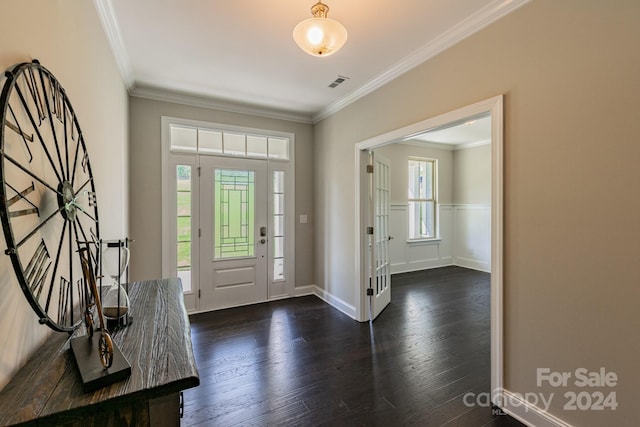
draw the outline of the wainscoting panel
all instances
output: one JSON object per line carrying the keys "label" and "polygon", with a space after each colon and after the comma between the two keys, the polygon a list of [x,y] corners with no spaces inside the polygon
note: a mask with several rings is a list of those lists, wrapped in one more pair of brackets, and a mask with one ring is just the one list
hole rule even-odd
{"label": "wainscoting panel", "polygon": [[490,272],[491,258],[491,212],[490,205],[454,205],[454,264],[460,266],[483,271]]}
{"label": "wainscoting panel", "polygon": [[438,212],[439,239],[424,241],[408,242],[407,204],[392,204],[390,215],[390,233],[393,238],[390,243],[390,250],[391,272],[393,274],[452,265],[456,265],[488,272],[490,268],[490,205],[440,205]]}

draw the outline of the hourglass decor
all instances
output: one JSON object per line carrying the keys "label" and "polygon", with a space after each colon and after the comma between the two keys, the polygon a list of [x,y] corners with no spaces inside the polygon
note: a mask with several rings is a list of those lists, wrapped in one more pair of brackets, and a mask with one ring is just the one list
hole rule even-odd
{"label": "hourglass decor", "polygon": [[111,283],[107,284],[106,289],[101,289],[102,299],[102,307],[104,315],[108,322],[117,326],[127,326],[132,319],[129,312],[130,304],[128,294],[128,268],[130,257],[129,244],[130,240],[129,238],[114,240],[103,240],[101,246],[101,274],[107,276],[111,279]]}

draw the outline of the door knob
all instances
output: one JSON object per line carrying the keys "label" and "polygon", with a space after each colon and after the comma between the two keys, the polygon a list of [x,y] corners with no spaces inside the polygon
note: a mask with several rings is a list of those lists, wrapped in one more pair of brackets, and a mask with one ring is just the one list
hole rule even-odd
{"label": "door knob", "polygon": [[261,244],[265,244],[266,243],[266,239],[261,239],[260,242]]}

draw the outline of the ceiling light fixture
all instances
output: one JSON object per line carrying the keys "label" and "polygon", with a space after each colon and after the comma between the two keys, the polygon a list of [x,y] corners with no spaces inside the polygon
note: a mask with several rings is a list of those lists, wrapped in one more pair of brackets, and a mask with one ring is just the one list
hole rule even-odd
{"label": "ceiling light fixture", "polygon": [[302,50],[311,55],[320,57],[324,56],[328,56],[336,52],[343,46],[347,39],[347,32],[344,26],[337,21],[326,17],[330,7],[319,1],[311,7],[313,17],[305,20],[297,24],[293,31],[293,37],[295,41]]}

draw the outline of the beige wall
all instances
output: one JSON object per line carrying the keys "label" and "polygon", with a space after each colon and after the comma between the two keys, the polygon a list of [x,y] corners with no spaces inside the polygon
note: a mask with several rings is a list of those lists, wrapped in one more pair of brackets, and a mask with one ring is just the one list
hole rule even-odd
{"label": "beige wall", "polygon": [[453,203],[458,204],[491,204],[491,145],[487,144],[481,146],[473,147],[457,150],[453,152]]}
{"label": "beige wall", "polygon": [[[640,271],[637,267],[640,252],[639,197],[635,197],[640,159],[638,104],[640,97],[640,57],[638,53],[640,2],[633,0],[535,0],[315,126],[316,268],[316,284],[352,305],[356,301],[354,220],[354,143],[499,94],[505,94],[504,201],[504,303],[505,387],[513,392],[556,392],[550,412],[569,423],[582,426],[637,425],[636,387],[640,382],[640,340],[637,336]],[[546,368],[569,372],[581,367],[614,371],[621,378],[615,390],[619,404],[617,411],[563,411],[565,389],[536,386],[536,368]]]}
{"label": "beige wall", "polygon": [[408,144],[395,143],[376,149],[376,153],[385,157],[390,161],[392,174],[390,182],[391,190],[391,203],[407,204],[407,184],[408,176],[407,161],[409,157],[420,157],[438,160],[438,204],[491,204],[491,148],[489,144],[461,149],[455,151],[423,146]]}
{"label": "beige wall", "polygon": [[[73,105],[86,141],[92,164],[100,213],[100,229],[103,237],[110,238],[126,235],[128,211],[128,157],[127,142],[128,97],[92,2],[84,0],[53,1],[49,0],[26,0],[16,1],[0,0],[1,23],[0,28],[0,69],[4,70],[15,64],[36,58],[55,75],[64,87]],[[27,303],[14,276],[8,257],[0,256],[0,389],[4,385],[50,332],[50,328],[38,324],[38,319]],[[6,247],[3,237],[0,244],[2,254]]]}
{"label": "beige wall", "polygon": [[395,143],[376,149],[375,153],[386,157],[390,162],[391,171],[390,188],[390,193],[391,203],[406,204],[408,201],[408,193],[407,189],[408,181],[408,158],[411,156],[438,160],[438,174],[437,178],[438,198],[438,203],[443,204],[448,204],[452,203],[453,197],[453,151],[414,145]]}
{"label": "beige wall", "polygon": [[314,227],[313,200],[313,134],[311,125],[196,107],[135,97],[130,97],[130,141],[131,175],[130,198],[131,210],[130,223],[132,236],[136,241],[132,244],[131,263],[131,279],[136,280],[158,278],[162,276],[161,218],[161,117],[165,116],[286,132],[295,133],[295,189],[296,197],[295,218],[302,214],[308,215],[308,224],[301,224],[296,220],[296,275],[295,286],[310,285],[314,283],[313,252]]}

